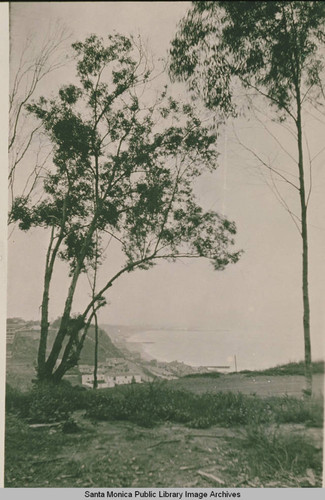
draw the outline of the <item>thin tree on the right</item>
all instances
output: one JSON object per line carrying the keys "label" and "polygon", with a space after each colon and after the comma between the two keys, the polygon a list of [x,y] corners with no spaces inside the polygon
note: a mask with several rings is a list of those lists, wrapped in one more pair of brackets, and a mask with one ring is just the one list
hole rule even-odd
{"label": "thin tree on the right", "polygon": [[300,214],[297,218],[289,209],[287,203],[283,203],[298,227],[302,242],[302,270],[303,316],[305,362],[306,395],[312,395],[312,374],[308,277],[308,225],[307,216],[311,187],[306,182],[306,162],[304,156],[304,113],[306,105],[317,106],[319,102],[324,103],[324,90],[321,79],[324,74],[325,4],[319,1],[199,1],[193,3],[185,18],[180,23],[177,34],[172,43],[170,69],[172,77],[187,82],[189,89],[204,100],[205,105],[212,110],[218,110],[226,118],[237,113],[235,91],[239,86],[254,92],[263,98],[273,110],[278,122],[293,124],[298,178],[296,183],[268,164],[264,163],[273,173],[296,189],[300,204]]}

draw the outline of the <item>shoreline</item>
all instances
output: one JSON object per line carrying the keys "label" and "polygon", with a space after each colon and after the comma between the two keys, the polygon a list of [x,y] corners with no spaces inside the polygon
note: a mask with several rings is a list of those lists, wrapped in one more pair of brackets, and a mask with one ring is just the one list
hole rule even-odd
{"label": "shoreline", "polygon": [[[247,348],[243,348],[243,339],[238,332],[231,337],[224,338],[207,333],[199,335],[196,331],[189,331],[183,334],[179,331],[169,330],[155,330],[142,327],[122,331],[120,336],[116,334],[111,337],[114,344],[127,352],[135,354],[146,363],[155,360],[162,363],[171,363],[175,361],[196,369],[204,366],[218,371],[227,367],[227,372],[238,371],[262,371],[274,367],[302,361],[300,356],[294,356],[292,352],[289,357],[285,355],[286,349],[273,357],[272,344],[267,351],[267,356],[262,359],[255,355],[256,350],[248,349],[253,342],[253,337],[249,338]],[[235,353],[238,367],[235,366]],[[263,344],[261,336],[258,341]]]}
{"label": "shoreline", "polygon": [[[124,340],[126,341],[120,343],[121,348],[130,351],[131,353],[135,353],[140,354],[141,359],[145,361],[151,361],[155,359],[152,355],[149,354],[141,342],[132,342],[132,340]],[[164,363],[164,360],[158,360],[157,358],[157,361],[163,361]]]}

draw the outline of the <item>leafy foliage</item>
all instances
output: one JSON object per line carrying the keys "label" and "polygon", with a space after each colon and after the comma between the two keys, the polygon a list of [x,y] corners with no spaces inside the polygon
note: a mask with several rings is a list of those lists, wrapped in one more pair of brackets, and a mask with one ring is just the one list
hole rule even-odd
{"label": "leafy foliage", "polygon": [[258,89],[266,94],[279,114],[280,119],[284,119],[286,114],[296,115],[295,98],[298,87],[303,87],[305,91],[319,93],[322,88],[321,81],[324,68],[324,56],[322,52],[324,37],[325,10],[323,2],[291,1],[282,2],[250,1],[232,2],[228,1],[194,2],[192,8],[181,23],[179,31],[172,43],[170,72],[175,77],[188,81],[191,89],[202,97],[208,107],[222,109],[226,114],[235,112],[234,85],[238,80],[247,88]]}
{"label": "leafy foliage", "polygon": [[[70,263],[72,272],[78,263],[85,267],[85,260],[90,262],[94,256],[94,229],[112,232],[123,241],[123,248],[129,264],[155,253],[157,245],[169,249],[175,258],[181,252],[176,247],[187,243],[187,253],[210,257],[218,269],[238,259],[239,253],[227,253],[227,245],[233,243],[231,235],[235,234],[235,225],[212,212],[206,213],[196,204],[193,192],[193,182],[205,169],[212,170],[216,168],[217,155],[215,147],[216,135],[202,125],[190,105],[181,105],[165,95],[166,91],[147,109],[141,104],[134,85],[144,85],[150,74],[136,74],[136,63],[131,54],[133,48],[130,40],[120,35],[109,36],[110,45],[105,47],[102,40],[93,35],[83,42],[73,44],[78,60],[77,65],[81,86],[66,85],[60,89],[58,99],[49,100],[42,98],[36,103],[28,105],[28,109],[41,120],[54,145],[54,170],[45,179],[44,187],[47,197],[33,207],[24,199],[17,199],[12,216],[21,223],[21,229],[28,229],[33,225],[64,227],[64,247],[59,256]],[[104,72],[111,72],[109,84],[102,80]]]}
{"label": "leafy foliage", "polygon": [[[239,259],[240,252],[228,250],[234,243],[235,225],[214,211],[204,212],[194,196],[195,181],[203,172],[215,170],[217,165],[216,132],[203,124],[191,105],[179,103],[169,96],[167,87],[154,94],[149,87],[149,79],[152,72],[142,48],[129,38],[117,34],[108,36],[108,44],[93,34],[83,42],[74,43],[79,84],[65,84],[54,99],[42,97],[36,102],[28,104],[27,110],[39,119],[53,146],[53,167],[44,178],[44,194],[40,201],[21,198],[15,200],[11,216],[25,231],[35,226],[52,230],[48,253],[42,309],[42,334],[39,358],[39,377],[44,370],[52,374],[65,337],[70,337],[58,375],[62,378],[63,372],[77,362],[85,335],[78,336],[78,331],[86,330],[94,309],[105,305],[103,294],[122,273],[137,269],[148,269],[160,259],[174,260],[180,257],[194,258],[203,257],[210,259],[215,269],[222,269]],[[125,257],[125,266],[111,278],[79,317],[78,325],[71,322],[72,301],[80,274],[102,260],[108,236],[118,242]],[[49,291],[55,261],[57,257],[69,263],[71,282],[57,338],[47,361],[45,363]]]}
{"label": "leafy foliage", "polygon": [[[302,236],[302,283],[303,293],[306,394],[312,394],[312,384],[309,293],[308,282],[308,236],[307,209],[312,186],[311,175],[307,195],[304,155],[304,125],[303,112],[306,102],[317,108],[320,102],[324,102],[323,78],[325,65],[324,50],[325,4],[317,1],[251,1],[204,1],[195,3],[179,26],[179,30],[172,44],[170,71],[175,78],[186,80],[194,96],[200,96],[208,108],[217,109],[224,118],[239,112],[238,101],[238,90],[246,94],[245,111],[254,106],[254,96],[259,95],[275,113],[275,117],[280,123],[288,120],[294,127],[297,150],[297,160],[290,155],[296,164],[299,177],[299,187],[278,170],[260,159],[261,164],[266,167],[298,192],[300,204],[300,217],[295,216],[273,180],[274,191]],[[312,162],[308,149],[311,169]]]}

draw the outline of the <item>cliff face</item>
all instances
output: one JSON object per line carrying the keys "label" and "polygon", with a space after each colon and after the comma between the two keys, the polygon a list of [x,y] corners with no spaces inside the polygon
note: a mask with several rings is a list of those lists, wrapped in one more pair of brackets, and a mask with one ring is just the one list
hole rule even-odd
{"label": "cliff face", "polygon": [[[36,364],[40,332],[40,327],[20,319],[19,323],[16,324],[9,320],[7,328],[7,382],[13,386],[25,389],[31,386],[32,381],[36,375]],[[113,343],[105,331],[99,328],[99,340],[98,359],[99,363],[105,362],[109,358],[124,358],[123,354]],[[93,365],[94,361],[95,337],[95,331],[94,327],[90,327],[87,337],[85,341],[79,364]],[[49,332],[48,345],[49,350],[55,338],[57,332],[57,328],[51,328]],[[70,372],[79,375],[79,370],[75,369]]]}
{"label": "cliff face", "polygon": [[[99,328],[99,338],[98,361],[101,362],[105,362],[107,358],[122,358],[124,357],[122,353],[112,342],[106,331]],[[95,327],[90,327],[87,337],[84,344],[80,359],[80,364],[94,364],[95,335]]]}

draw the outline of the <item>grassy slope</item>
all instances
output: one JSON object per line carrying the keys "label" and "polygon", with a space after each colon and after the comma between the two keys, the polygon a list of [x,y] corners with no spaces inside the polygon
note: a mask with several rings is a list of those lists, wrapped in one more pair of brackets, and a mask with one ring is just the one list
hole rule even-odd
{"label": "grassy slope", "polygon": [[[244,370],[239,373],[250,375],[248,376],[261,375],[270,375],[274,376],[293,375],[299,375],[304,376],[305,372],[305,366],[303,361],[299,362],[292,362],[284,365],[280,365],[268,369],[255,371],[251,370]],[[316,361],[312,363],[312,370],[313,374],[324,374],[325,362],[321,360],[320,361]]]}

